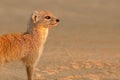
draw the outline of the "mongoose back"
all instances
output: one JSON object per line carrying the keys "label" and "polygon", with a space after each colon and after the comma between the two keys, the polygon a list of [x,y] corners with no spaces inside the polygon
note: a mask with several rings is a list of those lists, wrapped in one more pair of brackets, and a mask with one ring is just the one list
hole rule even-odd
{"label": "mongoose back", "polygon": [[51,13],[47,11],[43,10],[44,11],[34,11],[30,18],[29,25],[26,32],[25,33],[11,34],[7,34],[0,36],[0,65],[5,63],[14,61],[19,60],[23,61],[24,65],[25,64],[28,77],[28,80],[33,80],[33,75],[35,66],[37,62],[38,61],[43,49],[44,45],[44,44],[46,41],[47,35],[48,37],[48,32],[49,28],[51,28],[57,25],[59,21],[59,19],[58,19]]}

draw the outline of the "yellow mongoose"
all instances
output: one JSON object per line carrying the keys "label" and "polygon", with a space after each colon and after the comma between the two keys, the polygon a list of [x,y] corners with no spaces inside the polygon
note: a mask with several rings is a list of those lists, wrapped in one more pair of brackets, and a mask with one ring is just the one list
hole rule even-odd
{"label": "yellow mongoose", "polygon": [[12,34],[8,34],[0,36],[0,64],[2,64],[13,61],[19,60],[23,61],[23,62],[26,66],[27,76],[28,74],[28,80],[33,80],[33,76],[34,68],[42,52],[43,47],[47,37],[48,33],[48,29],[57,25],[59,21],[59,19],[58,19],[51,13],[47,11],[35,11],[30,18],[29,27],[28,27],[26,32],[24,33]]}

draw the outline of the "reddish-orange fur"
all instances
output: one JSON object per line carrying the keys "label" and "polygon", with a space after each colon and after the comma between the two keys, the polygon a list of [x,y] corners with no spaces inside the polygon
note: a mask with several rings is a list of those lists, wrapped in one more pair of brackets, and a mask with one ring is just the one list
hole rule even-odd
{"label": "reddish-orange fur", "polygon": [[[28,32],[23,33],[13,34],[8,34],[0,36],[0,64],[4,64],[5,63],[19,60],[23,61],[26,66],[27,73],[28,77],[28,80],[33,80],[33,76],[34,68],[40,56],[45,42],[47,37],[48,32],[48,28],[51,27],[56,25],[56,21],[57,22],[58,22],[54,16],[50,13],[46,11],[38,11],[34,13],[30,19],[30,25],[27,31]],[[44,15],[45,16],[47,15],[51,16],[51,20],[47,19],[44,19]],[[41,16],[37,18],[36,16]],[[54,22],[55,24],[55,25],[53,25]],[[52,23],[52,26],[51,25]]]}

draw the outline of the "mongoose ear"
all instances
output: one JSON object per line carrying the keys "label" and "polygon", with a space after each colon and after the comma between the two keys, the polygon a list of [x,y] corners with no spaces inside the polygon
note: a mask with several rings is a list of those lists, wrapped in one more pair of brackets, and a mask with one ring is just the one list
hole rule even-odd
{"label": "mongoose ear", "polygon": [[38,11],[34,11],[32,15],[32,19],[34,23],[37,21],[38,14],[39,12]]}

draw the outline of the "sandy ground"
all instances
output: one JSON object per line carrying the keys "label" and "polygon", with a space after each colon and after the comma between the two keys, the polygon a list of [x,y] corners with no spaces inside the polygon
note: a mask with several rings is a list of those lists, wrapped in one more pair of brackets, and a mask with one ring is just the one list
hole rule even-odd
{"label": "sandy ground", "polygon": [[[120,25],[120,1],[118,0],[69,0],[71,1],[65,0],[48,0],[44,1],[38,0],[33,1],[27,0],[24,1],[20,0],[1,0],[0,3],[0,32],[1,34],[19,32],[24,32],[26,29],[30,14],[32,13],[32,11],[40,9],[41,10],[46,9],[54,13],[55,15],[59,17],[61,21],[58,27],[55,28],[50,30],[49,36],[45,46],[45,48],[37,67],[36,66],[36,71],[34,76],[35,80],[120,80]],[[14,62],[16,63],[12,63],[4,65],[0,70],[0,80],[27,80],[25,69],[25,68],[23,64],[19,62]]]}

